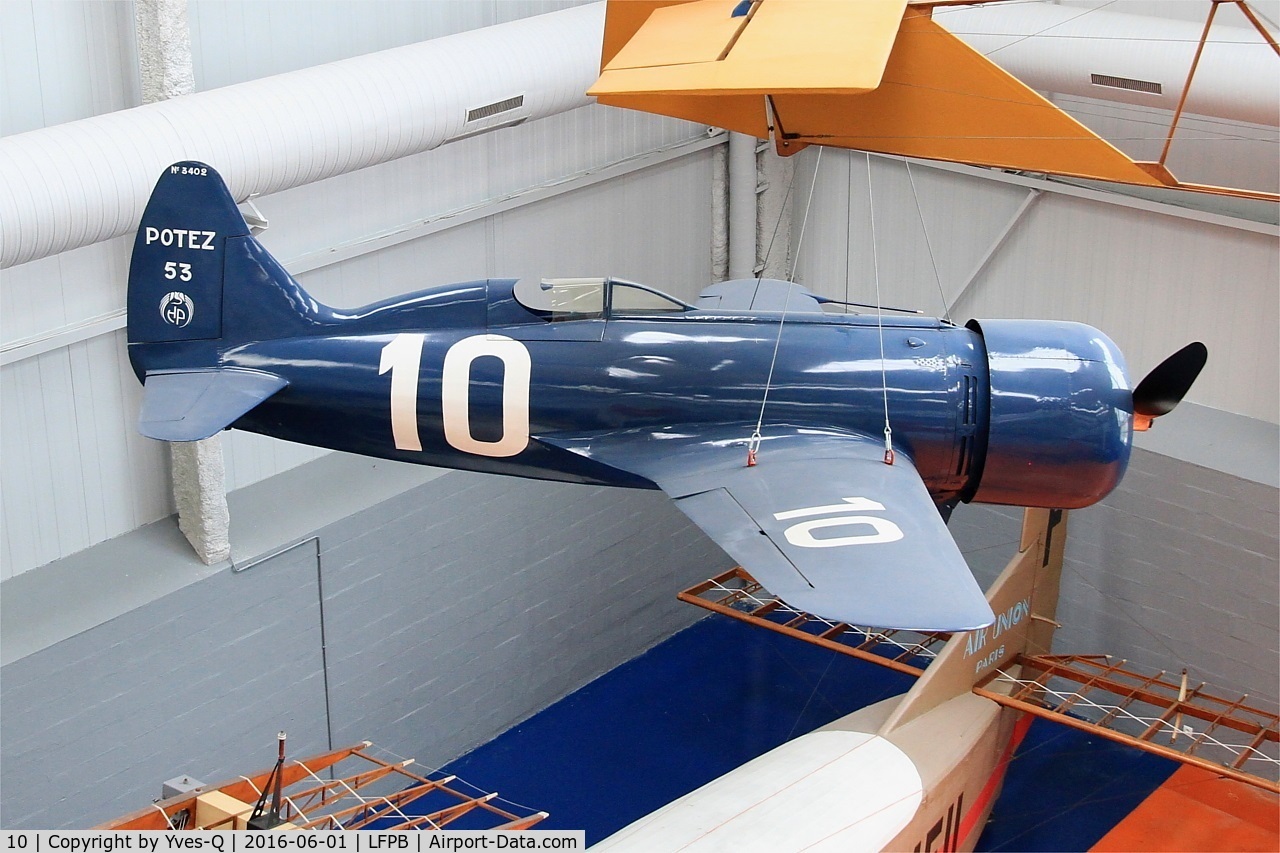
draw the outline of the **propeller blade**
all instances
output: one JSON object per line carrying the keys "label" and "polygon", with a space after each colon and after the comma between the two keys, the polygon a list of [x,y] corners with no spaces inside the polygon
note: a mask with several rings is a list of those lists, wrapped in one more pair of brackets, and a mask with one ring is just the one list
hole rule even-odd
{"label": "propeller blade", "polygon": [[1200,342],[1192,342],[1167,358],[1147,375],[1133,391],[1133,405],[1135,414],[1149,419],[1161,416],[1173,410],[1189,390],[1206,363],[1208,354],[1206,346]]}

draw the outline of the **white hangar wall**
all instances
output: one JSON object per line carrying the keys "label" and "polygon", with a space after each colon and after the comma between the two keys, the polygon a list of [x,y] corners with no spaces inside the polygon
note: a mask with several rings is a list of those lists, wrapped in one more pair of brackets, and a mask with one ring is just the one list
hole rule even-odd
{"label": "white hangar wall", "polygon": [[594,0],[465,0],[461,2],[422,2],[418,0],[378,0],[376,10],[361,0],[222,0],[214,2],[193,1],[188,14],[197,89],[201,91],[355,56],[584,4]]}
{"label": "white hangar wall", "polygon": [[[296,0],[205,2],[190,0],[187,15],[197,92],[579,5],[584,0],[465,0],[461,2],[421,2],[417,0],[383,0],[374,5],[356,0]],[[133,4],[92,0],[6,0],[0,7],[0,135],[18,133],[139,105],[141,101]]]}
{"label": "white hangar wall", "polygon": [[68,2],[51,3],[34,0],[0,3],[0,112],[0,135],[19,133],[134,106],[141,102],[133,39],[132,5],[124,3]]}

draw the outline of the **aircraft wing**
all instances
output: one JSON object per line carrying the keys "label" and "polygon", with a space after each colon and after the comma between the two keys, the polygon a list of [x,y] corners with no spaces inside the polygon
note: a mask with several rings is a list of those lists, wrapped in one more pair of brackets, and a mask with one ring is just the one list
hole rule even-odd
{"label": "aircraft wing", "polygon": [[[861,0],[857,3],[833,3],[828,0],[790,0],[785,3],[761,3],[747,7],[738,0],[698,0],[655,8],[640,27],[625,26],[632,33],[613,55],[605,56],[600,83],[613,82],[612,92],[644,93],[677,91],[690,94],[706,94],[730,88],[737,93],[774,94],[780,91],[871,91],[880,85],[908,0]],[[618,29],[618,22],[606,22],[611,31]],[[610,38],[619,39],[622,33],[611,32]],[[608,8],[607,15],[622,11]]]}
{"label": "aircraft wing", "polygon": [[729,0],[613,0],[607,5],[601,76],[587,92],[603,104],[670,116],[774,140],[779,154],[791,155],[811,144],[1152,186],[1177,186],[1211,192],[1221,189],[1180,184],[1162,164],[1136,162],[933,20],[930,8],[909,5],[907,0],[792,0],[745,5]]}
{"label": "aircraft wing", "polygon": [[760,446],[755,467],[746,464],[751,425],[732,425],[709,432],[704,428],[614,432],[572,437],[540,437],[542,441],[650,479],[671,496],[679,508],[770,591],[795,608],[836,621],[887,628],[957,631],[985,626],[995,618],[911,461],[900,452],[892,466],[883,463],[884,443],[864,435],[830,430],[772,427]]}

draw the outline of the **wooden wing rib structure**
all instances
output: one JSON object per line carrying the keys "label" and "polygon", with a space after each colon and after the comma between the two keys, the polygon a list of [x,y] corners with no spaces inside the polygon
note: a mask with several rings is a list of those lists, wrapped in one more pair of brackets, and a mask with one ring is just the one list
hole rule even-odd
{"label": "wooden wing rib structure", "polygon": [[[337,830],[370,829],[386,831],[453,829],[526,830],[548,815],[511,804],[499,805],[498,794],[476,790],[455,776],[432,773],[424,776],[407,769],[414,761],[389,762],[369,753],[373,745],[367,742],[300,760],[287,761],[282,768],[282,822],[275,830]],[[93,828],[100,830],[243,830],[254,809],[254,804],[271,785],[271,770],[206,787],[156,802],[150,807]]]}
{"label": "wooden wing rib structure", "polygon": [[1235,698],[1225,697],[1203,682],[1189,684],[1185,675],[1171,676],[1165,671],[1146,673],[1128,662],[1103,655],[1033,655],[1018,658],[1019,669],[998,670],[974,687],[974,692],[995,702],[1071,726],[1274,792],[1280,793],[1280,740],[1277,715],[1248,704],[1248,695]]}
{"label": "wooden wing rib structure", "polygon": [[740,566],[678,593],[681,600],[738,620],[914,676],[919,676],[952,634],[944,632],[920,632],[859,627],[830,621],[793,608],[772,595]]}

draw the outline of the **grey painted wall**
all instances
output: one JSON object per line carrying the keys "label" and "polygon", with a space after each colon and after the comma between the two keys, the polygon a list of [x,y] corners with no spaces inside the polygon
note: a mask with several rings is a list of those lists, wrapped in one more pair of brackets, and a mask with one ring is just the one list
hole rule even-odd
{"label": "grey painted wall", "polygon": [[1185,665],[1193,682],[1203,681],[1234,694],[1248,694],[1255,703],[1276,712],[1280,695],[1280,545],[1277,489],[1158,454],[1136,450],[1128,473],[1119,488],[1104,503],[1073,514],[1065,575],[1069,596],[1059,613],[1065,628],[1057,634],[1056,651],[1112,652],[1147,666],[1178,672]]}
{"label": "grey painted wall", "polygon": [[435,767],[485,741],[692,622],[701,614],[675,600],[676,591],[731,565],[728,558],[659,493],[530,481],[455,472],[322,532],[331,702],[336,743],[372,739]]}
{"label": "grey painted wall", "polygon": [[0,824],[5,828],[87,828],[95,822],[143,808],[160,795],[159,783],[187,771],[207,780],[229,778],[274,760],[270,753],[275,732],[284,728],[298,745],[325,745],[324,695],[314,555],[300,549],[273,561],[269,570],[240,575],[224,571],[0,669],[3,709],[0,719]]}
{"label": "grey painted wall", "polygon": [[[80,828],[146,806],[166,779],[186,772],[209,783],[271,764],[276,730],[288,730],[291,755],[307,754],[335,746],[366,739],[435,767],[499,733],[692,622],[702,613],[675,600],[674,592],[729,566],[728,559],[658,492],[636,492],[450,472],[318,530],[313,540],[236,573],[228,567],[0,668],[0,824],[7,828]],[[296,504],[290,489],[315,480],[299,474],[256,485],[255,506]],[[166,521],[123,538],[171,537]],[[338,456],[310,464],[355,477]],[[101,547],[105,559],[129,559],[118,539]],[[260,524],[276,526],[280,520],[263,510]],[[180,560],[171,560],[169,571],[188,571]],[[372,465],[365,476],[385,476]]]}

